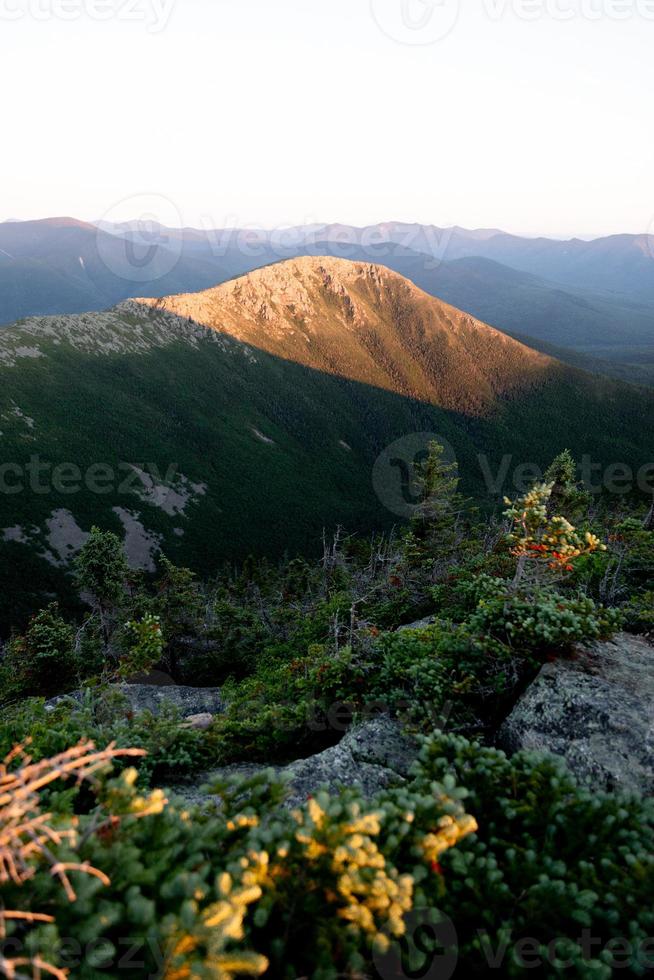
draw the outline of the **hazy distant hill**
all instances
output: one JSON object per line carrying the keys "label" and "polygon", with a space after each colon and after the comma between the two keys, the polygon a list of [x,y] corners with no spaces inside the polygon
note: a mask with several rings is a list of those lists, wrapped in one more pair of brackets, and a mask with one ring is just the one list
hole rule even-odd
{"label": "hazy distant hill", "polygon": [[450,229],[427,225],[413,225],[396,222],[388,222],[360,229],[347,226],[326,226],[323,230],[311,233],[312,241],[320,240],[362,243],[380,241],[392,241],[418,252],[423,252],[446,261],[470,257],[483,257],[564,285],[580,289],[615,295],[622,299],[628,296],[632,302],[654,303],[654,235],[615,235],[588,241],[577,239],[562,241],[545,238],[526,238],[495,230],[468,230],[457,227]]}
{"label": "hazy distant hill", "polygon": [[95,226],[67,218],[55,218],[41,221],[0,223],[0,323],[8,323],[26,316],[104,309],[130,296],[145,292],[157,295],[185,289],[198,289],[213,284],[222,277],[214,263],[208,265],[198,257],[190,259],[156,242],[150,247],[135,248],[123,239],[99,230]]}
{"label": "hazy distant hill", "polygon": [[[67,564],[94,522],[121,532],[134,559],[147,569],[158,549],[207,573],[222,559],[316,548],[323,529],[339,523],[363,532],[401,520],[375,493],[372,474],[376,458],[390,443],[417,432],[433,432],[454,446],[467,490],[489,505],[505,487],[489,491],[478,455],[483,452],[487,471],[496,474],[506,453],[512,465],[547,462],[565,445],[604,464],[620,461],[637,467],[653,457],[654,432],[642,422],[654,411],[654,394],[580,372],[534,351],[425,293],[384,267],[327,259],[303,258],[267,268],[200,294],[124,303],[106,313],[31,319],[0,333],[0,443],[8,488],[0,496],[0,597],[21,594],[23,604],[0,609],[0,622],[14,620],[43,601],[44,593],[65,591]],[[120,478],[99,489],[70,489],[70,473],[53,484],[52,466],[70,463],[85,474],[110,465]],[[44,466],[42,492],[27,472],[36,461]]]}

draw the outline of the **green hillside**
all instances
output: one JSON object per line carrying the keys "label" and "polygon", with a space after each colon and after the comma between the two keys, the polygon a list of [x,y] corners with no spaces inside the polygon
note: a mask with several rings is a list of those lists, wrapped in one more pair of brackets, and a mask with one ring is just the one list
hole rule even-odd
{"label": "green hillside", "polygon": [[[619,462],[638,467],[652,458],[654,435],[641,421],[653,414],[654,394],[585,374],[538,354],[424,294],[394,274],[368,266],[337,262],[326,280],[320,260],[301,260],[306,278],[301,284],[312,328],[323,340],[301,364],[297,298],[291,335],[271,313],[251,321],[247,297],[265,294],[265,270],[241,281],[237,305],[228,298],[235,284],[225,284],[222,310],[226,330],[242,339],[133,301],[104,314],[30,320],[4,331],[0,340],[0,446],[2,454],[0,513],[0,617],[3,627],[20,622],[50,594],[69,591],[68,562],[94,523],[121,532],[134,562],[148,569],[158,548],[203,573],[212,573],[222,560],[318,550],[323,530],[339,524],[365,533],[403,520],[375,491],[372,469],[380,453],[396,440],[424,431],[450,443],[461,466],[464,489],[490,508],[511,485],[488,489],[477,454],[484,453],[486,470],[494,475],[510,453],[509,479],[518,463],[547,464],[563,444],[603,465]],[[289,263],[273,272],[297,288],[299,264]],[[101,468],[108,466],[116,473],[112,482]],[[71,463],[77,470],[54,469]]]}

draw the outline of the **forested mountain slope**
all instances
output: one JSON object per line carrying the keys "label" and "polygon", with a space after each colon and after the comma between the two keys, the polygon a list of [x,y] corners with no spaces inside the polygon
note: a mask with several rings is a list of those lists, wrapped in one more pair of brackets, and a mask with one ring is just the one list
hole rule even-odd
{"label": "forested mountain slope", "polygon": [[519,464],[547,464],[563,445],[603,466],[618,462],[637,467],[653,458],[654,433],[642,420],[652,417],[654,394],[584,373],[534,351],[424,293],[398,275],[380,267],[331,259],[305,258],[268,268],[201,294],[125,302],[109,312],[26,320],[0,334],[0,442],[3,464],[0,498],[0,595],[15,594],[0,611],[3,624],[20,618],[48,594],[66,591],[68,564],[94,523],[121,532],[134,564],[149,570],[158,550],[208,573],[223,559],[317,549],[323,529],[339,524],[362,533],[403,520],[373,479],[375,462],[388,445],[410,436],[386,478],[399,481],[414,452],[412,433],[429,433],[450,443],[460,463],[464,489],[489,507],[512,486],[488,484],[509,454],[508,481]]}

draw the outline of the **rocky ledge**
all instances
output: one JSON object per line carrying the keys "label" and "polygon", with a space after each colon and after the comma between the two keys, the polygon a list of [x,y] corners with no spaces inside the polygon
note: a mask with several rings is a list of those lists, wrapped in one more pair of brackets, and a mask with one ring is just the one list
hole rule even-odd
{"label": "rocky ledge", "polygon": [[403,733],[399,725],[386,716],[380,716],[350,730],[338,744],[318,754],[282,767],[272,767],[249,765],[234,765],[204,773],[189,783],[172,786],[174,792],[192,802],[206,801],[207,796],[202,787],[235,774],[253,776],[264,771],[273,772],[276,778],[288,784],[287,806],[296,806],[306,801],[307,797],[324,786],[333,792],[341,787],[357,787],[368,799],[381,790],[404,782],[411,766],[417,757],[418,747],[416,741]]}
{"label": "rocky ledge", "polygon": [[621,633],[610,642],[599,642],[588,647],[578,648],[570,660],[561,660],[545,665],[503,725],[499,734],[499,745],[510,753],[523,749],[546,751],[562,756],[573,773],[596,788],[619,789],[654,795],[654,646],[643,638]]}
{"label": "rocky ledge", "polygon": [[[154,714],[159,714],[165,705],[171,705],[177,708],[181,717],[188,720],[196,718],[205,720],[210,716],[222,713],[225,707],[220,688],[197,688],[159,682],[151,680],[147,683],[124,683],[111,685],[109,689],[123,696],[134,714],[147,710]],[[81,701],[85,695],[85,691],[77,691],[70,694],[53,698],[45,704],[47,708],[52,709],[61,702],[70,699]]]}

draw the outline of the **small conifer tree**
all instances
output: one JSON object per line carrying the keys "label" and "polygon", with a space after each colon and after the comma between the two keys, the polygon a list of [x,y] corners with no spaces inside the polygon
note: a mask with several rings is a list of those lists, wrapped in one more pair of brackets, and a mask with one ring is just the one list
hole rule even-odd
{"label": "small conifer tree", "polygon": [[88,594],[99,616],[105,649],[109,646],[109,620],[125,595],[125,586],[129,573],[129,568],[125,555],[123,545],[117,535],[94,526],[89,537],[75,560],[75,575],[77,584],[82,593]]}
{"label": "small conifer tree", "polygon": [[566,449],[555,458],[545,473],[544,482],[552,487],[551,491],[549,508],[551,512],[562,512],[571,517],[577,517],[587,510],[591,502],[591,494],[581,486],[577,478],[577,465],[570,451]]}
{"label": "small conifer tree", "polygon": [[433,440],[429,446],[428,455],[419,468],[416,477],[419,502],[412,517],[410,530],[406,542],[406,555],[412,563],[423,564],[427,561],[438,560],[450,555],[456,546],[457,532],[466,503],[458,491],[459,481],[458,464],[446,461],[444,447]]}

